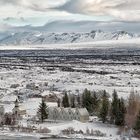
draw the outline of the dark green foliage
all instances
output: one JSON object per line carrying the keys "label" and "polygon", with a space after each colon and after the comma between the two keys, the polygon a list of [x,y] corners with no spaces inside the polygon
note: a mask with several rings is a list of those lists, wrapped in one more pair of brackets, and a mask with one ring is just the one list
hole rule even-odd
{"label": "dark green foliage", "polygon": [[107,120],[107,118],[109,110],[109,99],[105,90],[102,97],[102,102],[100,112],[100,117],[103,123],[105,123]]}
{"label": "dark green foliage", "polygon": [[71,107],[74,108],[75,108],[75,98],[74,94],[71,98]]}
{"label": "dark green foliage", "polygon": [[113,97],[111,105],[110,116],[110,122],[115,124],[116,125],[123,126],[125,123],[125,116],[126,110],[124,100],[122,99],[123,98],[119,99],[116,91],[114,90],[112,97],[113,95]]}
{"label": "dark green foliage", "polygon": [[67,93],[65,92],[64,96],[62,100],[62,104],[64,108],[69,107],[70,107],[69,100]]}
{"label": "dark green foliage", "polygon": [[124,102],[124,100],[122,98],[118,100],[118,106],[116,110],[116,115],[117,113],[115,120],[115,124],[120,126],[124,126],[125,122],[125,116],[126,110]]}
{"label": "dark green foliage", "polygon": [[[125,125],[125,118],[126,110],[124,101],[121,97],[121,99],[119,99],[116,91],[114,90],[112,97],[112,101],[110,105],[109,96],[109,95],[105,90],[103,91],[96,92],[92,92],[86,89],[85,89],[82,95],[80,95],[78,94],[77,96],[73,95],[69,95],[69,97],[66,91],[65,93],[62,100],[62,106],[66,108],[67,107],[73,107],[71,108],[80,107],[85,107],[88,111],[90,115],[96,115],[100,117],[103,123],[104,123],[109,120],[110,120],[110,122],[116,125],[123,126]],[[58,102],[58,107],[60,107],[59,100]],[[103,96],[100,96],[101,95]]]}
{"label": "dark green foliage", "polygon": [[57,102],[58,107],[61,107],[61,102],[59,98]]}
{"label": "dark green foliage", "polygon": [[42,102],[40,104],[38,111],[38,115],[39,119],[43,122],[44,120],[48,118],[48,113],[46,104],[42,98]]}
{"label": "dark green foliage", "polygon": [[111,118],[110,119],[111,123],[115,123],[115,120],[117,116],[118,115],[116,110],[118,110],[118,99],[119,101],[117,93],[114,89],[114,91],[112,96],[113,100],[112,98],[111,108],[110,115]]}
{"label": "dark green foliage", "polygon": [[82,105],[81,101],[81,97],[78,93],[77,100],[77,107],[81,107],[82,106],[81,103]]}
{"label": "dark green foliage", "polygon": [[91,92],[89,90],[85,89],[82,96],[82,106],[86,108],[89,112],[90,113],[94,112],[93,111],[92,105],[93,101],[92,99]]}
{"label": "dark green foliage", "polygon": [[137,116],[137,118],[134,129],[137,131],[140,131],[140,110],[139,113]]}
{"label": "dark green foliage", "polygon": [[100,100],[97,96],[95,92],[94,91],[92,98],[92,112],[93,110],[94,114],[98,114],[99,108]]}

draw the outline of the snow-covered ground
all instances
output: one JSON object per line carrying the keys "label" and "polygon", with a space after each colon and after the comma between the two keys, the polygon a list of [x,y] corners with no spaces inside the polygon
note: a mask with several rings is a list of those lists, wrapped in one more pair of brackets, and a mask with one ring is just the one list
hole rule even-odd
{"label": "snow-covered ground", "polygon": [[[138,48],[133,44],[132,48],[127,47],[125,48],[103,49],[99,49],[87,50],[89,49],[81,50],[71,50],[73,51],[65,50],[55,50],[51,51],[45,50],[31,51],[33,50],[19,51],[10,50],[0,52],[1,57],[0,62],[0,103],[4,104],[6,112],[12,111],[13,106],[17,96],[20,96],[23,101],[23,105],[27,109],[28,115],[36,114],[36,109],[39,104],[38,98],[34,100],[30,100],[29,97],[41,96],[45,96],[51,94],[55,94],[59,97],[65,89],[69,93],[77,94],[81,94],[85,88],[86,88],[92,91],[95,90],[95,91],[106,90],[111,95],[114,89],[118,92],[119,96],[127,99],[131,91],[134,90],[138,93],[140,93],[140,83],[139,56],[140,48]],[[18,56],[24,56],[22,57],[12,57],[17,55]],[[26,55],[31,56],[33,57],[26,57]],[[8,55],[10,57],[4,57]]]}
{"label": "snow-covered ground", "polygon": [[58,43],[52,44],[46,44],[34,45],[36,44],[32,45],[6,45],[0,46],[0,50],[33,50],[44,49],[42,50],[47,49],[75,49],[73,50],[77,49],[94,48],[110,48],[115,47],[113,48],[117,47],[121,48],[122,47],[127,47],[131,46],[129,47],[135,46],[139,47],[140,45],[140,38],[138,38],[134,39],[136,38],[132,39],[118,40],[106,40],[90,42],[75,43],[71,44],[73,43],[66,43],[56,44]]}
{"label": "snow-covered ground", "polygon": [[[53,48],[52,46],[47,46],[47,48],[53,49],[57,47],[62,50],[55,50],[51,51],[46,49],[44,50],[20,50],[18,51],[12,50],[19,46],[15,46],[10,50],[1,50],[0,55],[1,56],[0,63],[0,104],[4,106],[6,112],[11,112],[14,106],[14,102],[19,95],[22,101],[21,106],[27,110],[27,114],[25,119],[36,115],[37,110],[41,100],[40,96],[56,95],[61,97],[64,90],[68,91],[68,93],[81,94],[85,88],[94,91],[106,90],[111,95],[114,89],[118,92],[119,96],[127,99],[131,91],[134,90],[138,93],[140,93],[140,68],[139,70],[140,51],[139,44],[140,46],[140,41],[134,40],[131,42],[120,42],[121,46],[112,41],[106,45],[102,42],[96,43],[81,44],[76,48],[73,46],[59,45]],[[46,127],[51,130],[51,134],[55,134],[59,135],[62,130],[73,126],[75,130],[83,129],[81,130],[85,132],[87,128],[95,130],[99,130],[103,133],[106,133],[108,136],[103,139],[116,139],[118,130],[115,126],[104,124],[99,123],[101,122],[85,123],[75,121],[71,122],[63,122],[56,124],[31,124],[37,127]],[[56,102],[48,102],[47,106],[56,106]],[[26,126],[27,122],[24,120],[20,123]],[[67,47],[67,50],[63,50],[62,47]],[[42,45],[34,48],[42,48]],[[98,45],[101,47],[98,50]],[[82,49],[86,47],[89,49]],[[22,45],[20,49],[23,49]],[[69,50],[69,47],[73,49]],[[27,49],[30,47],[26,46]],[[30,48],[35,49],[31,46]],[[10,47],[8,45],[7,49]],[[110,48],[105,48],[108,46]],[[79,44],[75,44],[76,46]]]}
{"label": "snow-covered ground", "polygon": [[[105,65],[100,66],[96,65],[89,68],[84,68],[87,69],[91,69],[95,71],[106,71],[111,73],[104,75],[95,73],[95,74],[79,72],[73,72],[61,71],[57,69],[52,72],[42,68],[32,68],[28,70],[24,69],[16,69],[10,70],[6,68],[0,69],[0,76],[1,80],[0,85],[0,90],[1,96],[0,101],[5,102],[11,101],[15,101],[17,95],[21,95],[26,96],[23,98],[25,98],[31,94],[45,95],[47,94],[43,92],[46,90],[49,92],[48,90],[55,88],[57,92],[60,91],[66,90],[72,93],[76,93],[76,90],[79,90],[79,93],[83,93],[82,92],[85,88],[98,91],[99,90],[107,90],[111,95],[114,89],[116,89],[119,95],[125,98],[129,95],[130,92],[134,87],[135,91],[140,92],[140,75],[139,66],[135,65],[135,66],[124,65],[110,66],[108,67]],[[31,89],[27,89],[26,86],[27,85],[32,83],[36,83],[34,84],[38,86],[38,88],[33,90]],[[19,84],[19,87],[15,88],[10,87],[14,84]],[[40,86],[47,82],[49,86]]]}
{"label": "snow-covered ground", "polygon": [[91,42],[97,41],[114,40],[123,40],[140,38],[139,34],[131,33],[125,31],[107,32],[106,32],[99,30],[95,31],[93,31],[84,33],[80,32],[79,33],[77,32],[69,33],[71,32],[57,33],[51,33],[43,31],[43,32],[29,31],[23,32],[25,31],[20,32],[10,33],[5,33],[3,37],[3,35],[0,36],[0,45],[32,45],[49,44],[61,44],[72,43]]}
{"label": "snow-covered ground", "polygon": [[[48,134],[51,135],[55,135],[62,136],[63,134],[62,135],[62,130],[69,129],[67,128],[72,128],[76,131],[78,131],[82,130],[84,134],[85,133],[86,133],[87,129],[89,129],[90,133],[92,129],[94,131],[98,131],[98,130],[102,133],[106,135],[103,137],[110,138],[119,137],[118,133],[119,129],[116,127],[112,125],[107,124],[103,124],[100,122],[96,122],[88,123],[90,122],[84,123],[80,122],[73,120],[75,121],[67,122],[51,123],[35,124],[31,124],[38,129],[48,128],[48,129],[52,131]],[[26,122],[20,122],[20,124],[24,124],[22,125],[26,126],[29,125],[24,123]],[[97,138],[99,139],[102,137],[100,136]]]}
{"label": "snow-covered ground", "polygon": [[[42,130],[47,128],[48,130],[49,128],[49,132],[47,133],[32,132],[28,133],[15,131],[11,132],[6,127],[0,131],[0,139],[2,136],[3,140],[4,138],[9,140],[10,138],[8,137],[11,137],[11,139],[15,138],[16,139],[24,139],[24,138],[29,140],[43,138],[49,139],[49,137],[55,138],[57,140],[57,137],[62,139],[65,140],[65,138],[69,138],[71,140],[81,139],[85,139],[103,140],[122,140],[123,137],[129,138],[127,137],[129,136],[123,136],[124,132],[121,129],[122,136],[120,136],[119,132],[120,132],[119,128],[116,127],[116,126],[108,124],[103,124],[100,122],[96,121],[84,123],[80,122],[74,120],[70,122],[52,122],[54,123],[45,122],[41,124],[42,123],[36,123],[28,122],[24,120],[23,120],[19,122],[20,127],[21,126],[27,127],[32,126],[35,128],[39,130],[42,129]],[[67,130],[65,129],[72,129],[77,132],[82,130],[83,134],[69,134],[67,135],[62,132],[63,130]],[[98,135],[95,134],[91,135],[90,136],[91,132],[97,132],[98,130]],[[139,139],[133,138],[130,139],[134,140],[138,140]],[[87,132],[88,129],[89,135]]]}

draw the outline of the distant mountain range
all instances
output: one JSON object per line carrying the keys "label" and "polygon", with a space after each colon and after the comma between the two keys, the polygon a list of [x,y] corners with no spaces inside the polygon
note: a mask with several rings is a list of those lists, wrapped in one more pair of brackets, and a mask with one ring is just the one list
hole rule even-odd
{"label": "distant mountain range", "polygon": [[58,33],[52,32],[52,33],[45,31],[23,31],[13,32],[15,33],[8,32],[0,33],[0,45],[31,45],[48,44],[59,44],[72,43],[89,42],[99,41],[110,40],[122,40],[129,39],[140,38],[140,35],[131,33],[124,31],[109,32],[105,32],[100,30],[95,30],[97,31],[86,32],[88,33],[70,32]]}

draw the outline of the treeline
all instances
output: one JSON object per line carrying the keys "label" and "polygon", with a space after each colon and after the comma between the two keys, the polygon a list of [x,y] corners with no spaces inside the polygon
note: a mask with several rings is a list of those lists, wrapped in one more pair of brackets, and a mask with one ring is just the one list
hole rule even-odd
{"label": "treeline", "polygon": [[119,98],[117,93],[115,89],[113,92],[111,97],[105,90],[96,92],[94,90],[93,92],[87,89],[86,88],[82,94],[75,95],[73,94],[68,94],[65,91],[62,101],[59,100],[58,102],[58,106],[69,107],[75,108],[76,107],[85,107],[89,111],[90,115],[95,115],[99,117],[104,124],[106,122],[120,126],[127,126],[128,128],[132,128],[138,132],[139,135],[140,131],[140,96],[137,94],[133,92],[131,92],[129,97],[128,98],[128,99]]}

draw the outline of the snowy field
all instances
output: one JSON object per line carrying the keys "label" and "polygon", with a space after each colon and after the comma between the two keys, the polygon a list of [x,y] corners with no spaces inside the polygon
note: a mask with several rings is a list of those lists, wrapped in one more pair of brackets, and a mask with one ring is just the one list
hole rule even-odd
{"label": "snowy field", "polygon": [[[131,40],[126,40],[129,42],[120,42],[124,43],[119,46],[116,40],[112,46],[110,41],[110,45],[106,44],[100,42],[100,47],[95,46],[99,43],[96,42],[96,45],[92,44],[92,49],[87,45],[83,44],[79,45],[75,50],[74,46],[70,46],[74,49],[69,49],[68,45],[64,46],[68,49],[53,49],[53,45],[48,46],[52,49],[47,49],[48,45],[45,49],[40,49],[36,50],[32,45],[29,50],[25,50],[21,47],[23,49],[16,50],[16,47],[21,48],[17,46],[12,47],[8,46],[11,50],[0,50],[0,78],[1,80],[0,85],[1,101],[6,102],[15,100],[15,99],[18,94],[27,96],[34,93],[35,94],[42,95],[43,92],[52,90],[56,92],[60,93],[65,90],[76,94],[81,93],[86,88],[97,91],[102,90],[107,90],[111,95],[114,89],[116,89],[119,95],[126,99],[133,88],[136,92],[140,92],[140,71],[139,67],[140,55],[140,47],[139,49],[140,40],[135,42]],[[38,87],[35,89],[28,88],[26,87],[31,84]],[[17,86],[13,88],[13,85],[17,85]],[[61,44],[58,48],[62,47]],[[104,48],[103,46],[109,46]],[[4,47],[7,48],[7,46]]]}
{"label": "snowy field", "polygon": [[[140,48],[139,46],[140,42],[129,42],[129,41],[119,45],[114,42],[112,48],[111,43],[104,45],[104,42],[94,45],[89,43],[87,46],[87,44],[79,45],[77,48],[69,46],[48,46],[51,48],[35,47],[21,47],[15,46],[12,48],[9,46],[1,47],[0,56],[0,104],[5,106],[5,112],[11,112],[14,106],[14,102],[19,95],[22,101],[21,105],[27,110],[27,114],[25,118],[35,116],[40,102],[41,102],[40,95],[53,95],[62,96],[61,92],[62,93],[65,89],[69,93],[78,94],[82,93],[85,88],[96,91],[105,90],[111,95],[114,89],[118,92],[119,96],[127,99],[127,98],[132,90],[135,90],[135,92],[140,93]],[[64,123],[54,124],[43,124],[35,127],[44,127],[47,125],[50,130],[52,134],[60,134],[63,129],[74,126],[75,130],[79,130],[80,127],[84,132],[88,128],[90,129],[99,130],[103,133],[106,133],[107,135],[106,139],[114,139],[119,136],[117,135],[118,129],[113,126],[109,126],[106,124],[100,124],[100,122],[88,123],[85,124],[76,121]],[[48,106],[56,106],[56,103],[48,103]],[[20,123],[25,126],[28,124],[24,121]],[[66,47],[65,49],[62,47]]]}
{"label": "snowy field", "polygon": [[0,45],[0,50],[31,50],[35,49],[33,50],[44,49],[42,50],[51,49],[71,49],[75,50],[76,49],[91,48],[91,49],[94,48],[110,48],[114,47],[115,48],[130,47],[135,46],[140,47],[140,38],[135,38],[137,39],[126,39],[122,40],[124,39],[118,40],[111,40],[95,41],[90,42],[74,43],[68,43],[56,44],[58,43],[52,44],[48,44],[42,45],[44,44],[38,45],[19,45],[21,46],[17,45]]}

